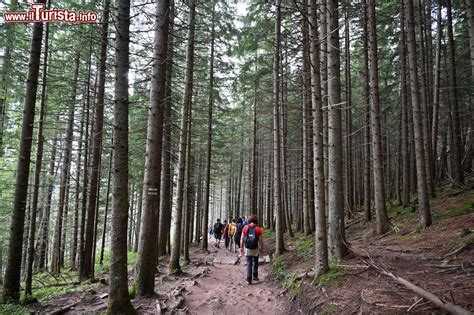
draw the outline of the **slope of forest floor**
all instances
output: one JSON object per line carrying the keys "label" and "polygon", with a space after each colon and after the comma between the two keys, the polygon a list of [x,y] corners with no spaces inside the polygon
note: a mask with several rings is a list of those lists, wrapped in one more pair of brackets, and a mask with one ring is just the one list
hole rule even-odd
{"label": "slope of forest floor", "polygon": [[408,311],[416,313],[444,313],[440,309],[415,294],[410,290],[365,264],[363,260],[372,260],[378,265],[444,299],[474,311],[474,186],[472,182],[464,191],[441,192],[438,198],[432,201],[433,217],[433,226],[423,231],[418,226],[418,219],[416,211],[392,205],[388,209],[393,227],[392,231],[382,236],[374,235],[375,222],[367,225],[359,215],[347,222],[346,226],[350,225],[346,233],[348,243],[353,253],[345,260],[339,264],[331,264],[330,272],[316,281],[312,279],[300,280],[301,275],[313,268],[314,259],[309,255],[313,243],[312,236],[303,238],[297,237],[289,241],[288,246],[291,250],[284,254],[280,263],[286,275],[282,277],[284,283],[294,291],[289,293],[290,313],[348,314],[353,313],[371,314],[376,313],[404,313]]}
{"label": "slope of forest floor", "polygon": [[[157,295],[149,298],[137,298],[133,300],[134,307],[143,314],[172,313],[213,314],[221,313],[278,314],[317,313],[321,314],[380,313],[405,313],[409,310],[416,313],[443,313],[443,311],[364,263],[361,257],[372,260],[378,265],[447,300],[474,311],[474,186],[472,182],[462,191],[441,192],[437,199],[432,201],[433,225],[424,231],[419,228],[416,210],[389,205],[389,213],[393,227],[392,231],[382,236],[375,235],[373,223],[365,224],[359,212],[347,224],[347,241],[353,253],[340,264],[332,263],[329,273],[315,280],[304,275],[312,270],[314,262],[313,247],[315,238],[299,234],[286,240],[287,253],[272,259],[272,263],[263,263],[260,268],[260,281],[250,286],[245,284],[245,263],[238,261],[237,254],[213,247],[214,239],[210,240],[210,254],[203,254],[196,245],[190,251],[191,263],[183,268],[183,274],[176,276],[167,276],[167,260],[160,260],[156,277]],[[22,307],[3,305],[0,311],[11,313],[26,313],[33,311],[40,313],[51,313],[58,311],[63,314],[102,313],[106,309],[108,286],[107,262],[97,272],[100,282],[89,284],[72,284],[44,289],[34,292],[41,302]],[[265,231],[266,255],[274,251],[274,239],[272,231]],[[132,269],[137,254],[130,253],[130,285],[134,279]],[[74,278],[66,272],[63,283]]]}

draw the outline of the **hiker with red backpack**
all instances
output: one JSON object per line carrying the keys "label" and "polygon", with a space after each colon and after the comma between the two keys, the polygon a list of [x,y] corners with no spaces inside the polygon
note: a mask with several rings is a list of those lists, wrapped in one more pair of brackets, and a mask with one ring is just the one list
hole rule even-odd
{"label": "hiker with red backpack", "polygon": [[251,215],[248,219],[248,224],[244,227],[242,231],[242,235],[240,243],[240,257],[244,249],[247,262],[247,284],[251,285],[252,281],[259,281],[258,276],[258,264],[259,252],[263,253],[264,246],[263,239],[263,233],[262,229],[258,224],[258,220],[255,215]]}

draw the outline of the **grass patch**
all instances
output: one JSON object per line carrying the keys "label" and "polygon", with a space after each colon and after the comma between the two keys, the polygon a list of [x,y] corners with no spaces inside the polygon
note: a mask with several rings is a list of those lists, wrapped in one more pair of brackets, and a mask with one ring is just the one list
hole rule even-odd
{"label": "grass patch", "polygon": [[470,201],[458,207],[452,208],[442,212],[440,211],[433,211],[433,216],[438,218],[445,219],[452,218],[461,215],[468,214],[474,212],[474,202]]}
{"label": "grass patch", "polygon": [[[99,251],[96,255],[95,274],[98,275],[103,274],[109,272],[110,268],[110,249],[104,250],[103,265],[99,264],[100,258],[100,253]],[[136,252],[130,251],[127,253],[127,257],[128,271],[132,271],[136,263],[138,255]]]}
{"label": "grass patch", "polygon": [[303,236],[299,236],[298,240],[296,242],[296,254],[299,259],[303,261],[307,261],[313,258],[314,256],[314,237],[310,235],[306,236],[302,235]]}
{"label": "grass patch", "polygon": [[410,208],[406,208],[401,205],[398,205],[392,202],[389,202],[387,209],[387,210],[389,217],[394,218],[401,218],[410,219],[416,217],[416,211],[412,211],[412,209]]}
{"label": "grass patch", "polygon": [[325,273],[318,277],[314,280],[314,283],[318,285],[324,285],[329,283],[343,276],[344,274],[344,270],[338,266],[337,266],[337,262],[333,261],[329,263],[329,268],[328,272]]}
{"label": "grass patch", "polygon": [[34,290],[33,294],[37,299],[48,300],[49,300],[59,295],[62,295],[75,292],[80,288],[76,285],[71,284],[69,285],[51,287],[41,288]]}
{"label": "grass patch", "polygon": [[332,314],[336,313],[338,309],[338,305],[330,303],[330,304],[325,305],[320,311],[319,314],[321,315],[325,315]]}
{"label": "grass patch", "polygon": [[282,280],[284,280],[286,274],[285,270],[287,266],[286,261],[285,263],[280,255],[275,255],[273,261],[273,276],[277,279],[281,281]]}
{"label": "grass patch", "polygon": [[0,314],[31,314],[31,310],[26,307],[16,304],[0,304]]}
{"label": "grass patch", "polygon": [[287,264],[280,255],[274,257],[273,262],[273,277],[282,282],[283,289],[287,289],[295,296],[300,293],[302,283],[300,279],[297,279],[297,275],[294,273],[286,273]]}
{"label": "grass patch", "polygon": [[270,229],[265,229],[263,230],[263,234],[266,238],[269,237],[267,238],[271,238],[275,237],[275,231],[273,231]]}
{"label": "grass patch", "polygon": [[299,295],[301,289],[302,283],[301,279],[297,279],[297,275],[294,273],[290,273],[285,276],[285,279],[283,283],[283,288],[288,289],[291,293],[291,294],[295,296]]}

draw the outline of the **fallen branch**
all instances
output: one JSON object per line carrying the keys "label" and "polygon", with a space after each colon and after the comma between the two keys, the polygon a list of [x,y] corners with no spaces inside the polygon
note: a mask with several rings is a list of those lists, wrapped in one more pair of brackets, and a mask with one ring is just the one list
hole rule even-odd
{"label": "fallen branch", "polygon": [[401,277],[396,275],[392,272],[385,269],[375,264],[375,263],[371,258],[371,261],[367,261],[361,258],[363,262],[379,271],[380,273],[390,277],[399,283],[411,290],[418,295],[430,301],[437,306],[453,314],[467,315],[472,314],[471,312],[458,305],[452,303],[444,300],[420,287]]}
{"label": "fallen branch", "polygon": [[421,298],[419,299],[413,304],[408,308],[407,312],[409,312],[419,304],[423,299],[424,298]]}
{"label": "fallen branch", "polygon": [[463,251],[469,248],[472,244],[473,243],[470,243],[466,244],[457,249],[452,252],[445,255],[444,258],[445,258],[458,254]]}
{"label": "fallen branch", "polygon": [[79,302],[75,302],[75,303],[70,304],[56,310],[51,312],[50,314],[54,315],[58,315],[63,314],[65,313],[78,304],[79,304]]}

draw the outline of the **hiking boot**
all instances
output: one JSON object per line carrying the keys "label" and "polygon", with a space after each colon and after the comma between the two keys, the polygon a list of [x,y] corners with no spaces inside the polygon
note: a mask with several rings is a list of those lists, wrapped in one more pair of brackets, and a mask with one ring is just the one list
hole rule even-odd
{"label": "hiking boot", "polygon": [[259,281],[259,278],[257,277],[253,277],[254,282],[255,281]]}
{"label": "hiking boot", "polygon": [[252,284],[251,281],[247,281],[249,280],[246,281],[247,285],[251,285]]}

